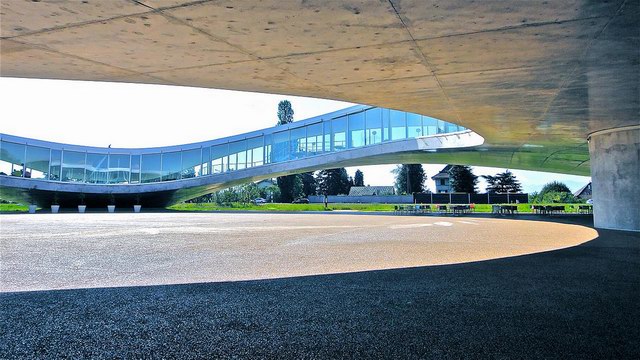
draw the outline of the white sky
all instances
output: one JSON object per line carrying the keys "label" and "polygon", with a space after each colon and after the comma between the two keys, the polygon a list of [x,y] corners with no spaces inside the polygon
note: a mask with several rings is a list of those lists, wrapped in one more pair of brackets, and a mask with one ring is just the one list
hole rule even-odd
{"label": "white sky", "polygon": [[[98,82],[6,78],[0,78],[0,132],[8,134],[65,143],[106,147],[110,144],[114,147],[147,147],[182,144],[213,139],[274,126],[277,120],[277,103],[285,98],[291,101],[295,113],[294,120],[301,120],[354,105],[350,103],[291,96],[172,86]],[[553,180],[564,181],[574,192],[590,180],[586,177],[516,170],[512,170],[523,185],[525,192],[537,191],[546,183]],[[359,167],[364,172],[365,184],[376,185],[393,185],[392,165]],[[505,169],[474,167],[475,175],[495,174]],[[435,175],[444,165],[427,165],[423,166],[429,177]],[[429,189],[434,190],[433,180],[427,182]],[[357,168],[347,168],[352,176]],[[481,182],[479,190],[484,190],[485,183]]]}

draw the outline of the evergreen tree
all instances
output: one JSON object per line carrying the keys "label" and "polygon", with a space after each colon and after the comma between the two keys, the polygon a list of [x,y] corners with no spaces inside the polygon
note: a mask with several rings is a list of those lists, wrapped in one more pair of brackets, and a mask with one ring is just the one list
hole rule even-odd
{"label": "evergreen tree", "polygon": [[294,200],[303,196],[303,183],[300,175],[290,175],[288,176],[282,176],[277,178],[277,184],[280,191],[280,202],[290,203]]}
{"label": "evergreen tree", "polygon": [[278,107],[277,115],[278,119],[277,125],[282,125],[287,124],[293,122],[294,111],[291,104],[288,100],[283,100],[279,102]]}
{"label": "evergreen tree", "polygon": [[[285,202],[290,202],[301,196],[303,192],[302,178],[298,175],[288,175],[288,176],[277,177],[277,185],[280,190],[280,196],[278,201]],[[294,113],[291,104],[288,100],[279,101],[277,114],[278,120],[277,125],[284,125],[293,122],[293,117]]]}
{"label": "evergreen tree", "polygon": [[539,194],[543,195],[546,193],[550,192],[567,193],[571,193],[570,189],[567,186],[567,185],[561,182],[557,181],[553,181],[544,185]]}
{"label": "evergreen tree", "polygon": [[303,189],[303,193],[305,197],[312,195],[316,195],[317,193],[317,183],[315,178],[313,174],[313,172],[306,172],[308,173],[303,173],[299,175],[301,177]]}
{"label": "evergreen tree", "polygon": [[477,191],[478,176],[474,175],[470,166],[453,165],[449,171],[450,175],[452,190],[455,192],[460,192],[471,193],[475,194]]}
{"label": "evergreen tree", "polygon": [[364,179],[363,172],[358,169],[357,169],[355,173],[354,180],[354,186],[364,186]]}
{"label": "evergreen tree", "polygon": [[485,175],[481,175],[488,182],[487,188],[487,192],[492,193],[517,193],[522,191],[522,188],[519,182],[513,174],[508,170],[504,171],[506,172],[496,174],[495,176]]}
{"label": "evergreen tree", "polygon": [[425,191],[424,187],[424,183],[426,179],[426,175],[421,164],[403,164],[398,166],[392,171],[395,175],[395,186],[398,193],[403,194],[421,193]]}
{"label": "evergreen tree", "polygon": [[337,168],[335,169],[330,169],[319,171],[316,177],[318,192],[321,194],[331,195],[348,194],[350,187],[349,178],[345,168]]}

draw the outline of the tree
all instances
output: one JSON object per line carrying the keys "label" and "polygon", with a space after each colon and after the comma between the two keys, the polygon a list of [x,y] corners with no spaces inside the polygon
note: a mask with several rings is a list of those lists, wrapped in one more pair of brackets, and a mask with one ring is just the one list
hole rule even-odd
{"label": "tree", "polygon": [[335,169],[330,169],[319,171],[316,177],[318,192],[321,194],[331,195],[348,194],[350,189],[349,178],[345,168],[337,168]]}
{"label": "tree", "polygon": [[364,186],[364,179],[363,172],[358,169],[357,169],[354,176],[354,186]]}
{"label": "tree", "polygon": [[531,196],[531,203],[571,203],[580,202],[580,199],[575,198],[568,187],[564,183],[556,181],[552,181],[544,185],[539,193],[533,193]]}
{"label": "tree", "polygon": [[420,193],[425,191],[424,187],[424,183],[426,179],[426,175],[421,164],[403,164],[398,166],[392,171],[395,175],[395,185],[396,189],[399,194],[407,194]]}
{"label": "tree", "polygon": [[305,197],[312,195],[316,195],[317,191],[317,183],[315,178],[313,172],[306,172],[308,173],[303,173],[299,175],[301,177],[302,183],[302,191]]}
{"label": "tree", "polygon": [[544,185],[539,194],[544,194],[549,192],[570,193],[571,193],[570,189],[564,183],[557,181],[553,181]]}
{"label": "tree", "polygon": [[506,172],[496,174],[495,176],[487,175],[481,175],[488,182],[487,188],[487,192],[492,193],[517,193],[522,191],[522,188],[519,182],[516,178],[509,170],[504,171]]}
{"label": "tree", "polygon": [[453,192],[462,192],[475,194],[477,191],[478,176],[474,175],[470,166],[465,166],[455,165],[450,168],[451,184]]}
{"label": "tree", "polygon": [[[285,202],[290,202],[301,196],[302,196],[302,178],[298,175],[288,175],[288,176],[277,177],[277,184],[280,191],[280,196],[278,201]],[[277,113],[278,119],[277,125],[284,125],[293,122],[293,117],[294,113],[291,104],[288,100],[281,100],[278,105],[278,109]]]}
{"label": "tree", "polygon": [[294,111],[291,104],[288,100],[283,100],[279,102],[278,107],[277,115],[278,119],[277,125],[282,125],[287,124],[293,122]]}
{"label": "tree", "polygon": [[280,191],[280,202],[284,202],[287,203],[292,201],[303,196],[303,185],[302,180],[300,175],[290,175],[288,176],[282,176],[277,178],[277,184]]}

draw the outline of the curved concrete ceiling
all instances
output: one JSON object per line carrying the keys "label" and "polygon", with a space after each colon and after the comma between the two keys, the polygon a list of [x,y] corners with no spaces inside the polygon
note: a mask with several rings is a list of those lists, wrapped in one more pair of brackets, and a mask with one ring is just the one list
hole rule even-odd
{"label": "curved concrete ceiling", "polygon": [[589,157],[585,139],[593,131],[640,123],[640,2],[636,0],[614,0],[606,2],[587,0],[506,1],[490,0],[476,2],[408,0],[316,1],[264,1],[154,0],[70,1],[60,0],[22,1],[15,0],[1,2],[1,76],[93,80],[166,84],[267,92],[337,99],[424,114],[460,124],[479,133],[488,141],[483,150],[500,154],[495,166],[556,171],[589,175]]}

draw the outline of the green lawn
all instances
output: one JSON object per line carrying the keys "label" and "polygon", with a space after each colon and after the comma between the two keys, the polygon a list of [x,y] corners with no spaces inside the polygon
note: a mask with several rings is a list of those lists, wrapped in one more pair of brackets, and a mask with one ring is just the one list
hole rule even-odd
{"label": "green lawn", "polygon": [[[183,211],[280,211],[325,211],[323,204],[302,204],[270,203],[261,205],[234,203],[226,205],[220,205],[213,203],[203,203],[199,204],[187,203],[172,205],[169,209]],[[334,211],[345,210],[360,211],[393,212],[395,204],[329,204],[328,211]],[[475,204],[474,212],[483,213],[490,213],[492,210],[492,205],[488,204]],[[549,204],[557,206],[565,206],[565,212],[571,213],[577,211],[577,204]],[[518,204],[518,213],[532,213],[530,204]],[[433,204],[432,209],[436,210]]]}
{"label": "green lawn", "polygon": [[28,206],[24,205],[16,204],[0,204],[0,212],[28,212]]}

